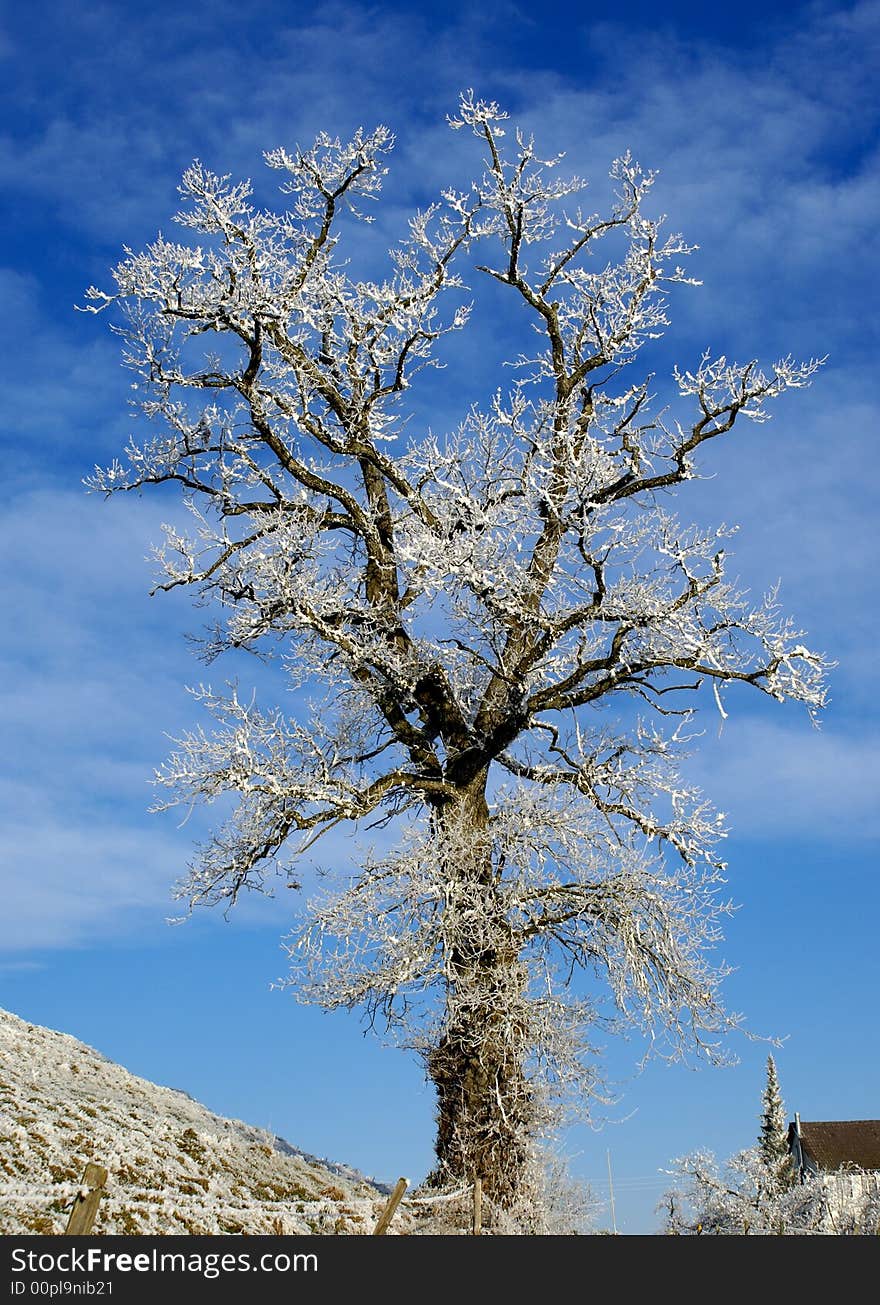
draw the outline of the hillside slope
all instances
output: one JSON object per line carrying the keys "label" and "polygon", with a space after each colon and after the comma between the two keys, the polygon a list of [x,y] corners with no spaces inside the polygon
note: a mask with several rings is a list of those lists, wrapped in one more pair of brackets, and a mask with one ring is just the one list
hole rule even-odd
{"label": "hillside slope", "polygon": [[[95,1234],[370,1233],[387,1197],[384,1191],[355,1172],[314,1159],[260,1129],[218,1116],[184,1094],[135,1076],[71,1036],[28,1023],[0,1009],[0,1233],[62,1233],[86,1162],[92,1159],[110,1171],[94,1230]],[[392,1226],[392,1233],[412,1231],[413,1212],[401,1209]]]}

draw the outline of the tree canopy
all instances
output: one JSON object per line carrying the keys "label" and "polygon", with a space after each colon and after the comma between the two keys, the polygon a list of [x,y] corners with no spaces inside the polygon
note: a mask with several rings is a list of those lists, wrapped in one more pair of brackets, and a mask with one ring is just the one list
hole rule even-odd
{"label": "tree canopy", "polygon": [[[597,1025],[641,1028],[664,1054],[716,1053],[728,1016],[709,955],[720,936],[723,818],[680,775],[678,762],[706,687],[723,713],[723,697],[744,687],[821,710],[827,664],[780,609],[775,591],[756,602],[725,576],[725,529],[682,524],[670,506],[709,445],[743,419],[762,423],[783,391],[806,385],[821,364],[784,358],[768,368],[705,354],[691,369],[674,369],[681,415],[657,407],[642,355],[667,327],[667,289],[695,283],[681,266],[693,247],[645,212],[654,180],[627,153],[611,166],[613,194],[605,215],[582,208],[583,179],[564,176],[521,130],[508,146],[506,112],[466,91],[450,127],[474,135],[483,156],[472,181],[414,214],[383,275],[359,277],[344,256],[346,237],[379,195],[393,139],[387,128],[265,154],[287,201],[280,211],[254,207],[249,186],[194,163],[182,177],[181,242],[163,238],[120,261],[113,293],[89,289],[89,307],[112,312],[138,386],[136,404],[157,431],[89,481],[105,494],[174,483],[192,515],[192,530],[166,527],[158,589],[189,588],[217,619],[202,647],[207,661],[238,647],[278,656],[296,696],[284,706],[263,706],[234,686],[195,690],[215,724],[186,734],[158,776],[172,805],[236,795],[236,811],[199,851],[178,890],[189,905],[233,903],[342,822],[387,821],[399,837],[394,849],[346,866],[307,907],[289,947],[298,994],[328,1007],[360,1008],[422,1053],[438,1099],[437,1180],[481,1175],[488,1193],[509,1204],[521,1195],[536,1140],[558,1117],[557,1106],[601,1092],[592,1036]],[[444,434],[408,421],[410,388],[441,359],[446,336],[471,329],[479,350],[479,290],[492,282],[510,295],[511,353],[495,387]]]}

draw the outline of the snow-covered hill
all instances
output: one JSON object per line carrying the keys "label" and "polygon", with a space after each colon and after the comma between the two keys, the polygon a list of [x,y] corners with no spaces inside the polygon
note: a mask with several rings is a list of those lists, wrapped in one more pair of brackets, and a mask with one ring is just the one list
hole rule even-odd
{"label": "snow-covered hill", "polygon": [[[87,1160],[94,1160],[110,1172],[94,1230],[95,1234],[370,1233],[387,1198],[385,1191],[350,1169],[316,1160],[263,1130],[217,1116],[185,1094],[136,1077],[71,1036],[28,1023],[0,1009],[0,1233],[62,1233]],[[415,1210],[400,1209],[390,1232],[414,1231]]]}

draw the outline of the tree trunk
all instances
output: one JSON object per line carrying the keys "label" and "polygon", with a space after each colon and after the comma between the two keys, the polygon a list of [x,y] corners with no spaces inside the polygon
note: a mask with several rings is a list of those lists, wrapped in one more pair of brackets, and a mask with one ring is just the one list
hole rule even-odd
{"label": "tree trunk", "polygon": [[445,859],[449,887],[444,920],[447,973],[446,1005],[442,1036],[426,1057],[427,1070],[437,1092],[436,1183],[482,1180],[485,1195],[507,1207],[519,1197],[529,1156],[534,1113],[532,1092],[525,1071],[526,1031],[524,1008],[526,975],[513,946],[498,881],[499,869],[493,864],[484,774],[477,783],[462,793],[462,800],[437,812],[438,854]]}

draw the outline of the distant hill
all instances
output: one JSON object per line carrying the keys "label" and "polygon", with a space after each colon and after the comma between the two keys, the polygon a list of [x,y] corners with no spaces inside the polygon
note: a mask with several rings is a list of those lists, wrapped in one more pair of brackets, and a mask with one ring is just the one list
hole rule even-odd
{"label": "distant hill", "polygon": [[[0,1234],[49,1234],[62,1232],[86,1162],[92,1159],[110,1171],[94,1230],[95,1234],[246,1234],[371,1233],[386,1198],[386,1190],[345,1166],[320,1161],[263,1130],[216,1115],[184,1093],[138,1078],[71,1036],[28,1023],[0,1009]],[[391,1233],[413,1231],[413,1212],[402,1207],[391,1226]]]}

